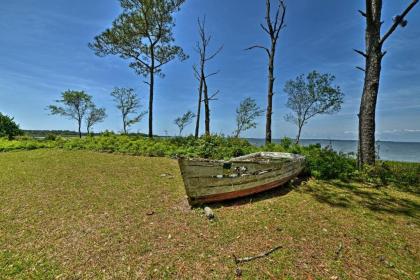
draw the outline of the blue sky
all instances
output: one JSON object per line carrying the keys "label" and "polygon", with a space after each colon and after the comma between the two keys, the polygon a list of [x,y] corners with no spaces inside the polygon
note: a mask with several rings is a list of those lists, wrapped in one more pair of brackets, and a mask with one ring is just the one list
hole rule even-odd
{"label": "blue sky", "polygon": [[[121,131],[120,119],[109,94],[114,87],[134,87],[146,106],[148,99],[148,89],[142,77],[136,76],[128,66],[128,62],[116,57],[97,58],[87,45],[93,37],[105,29],[120,12],[118,0],[21,0],[17,1],[5,0],[0,5],[0,111],[13,116],[23,129],[76,129],[75,122],[56,116],[50,116],[45,108],[60,96],[61,92],[68,89],[84,90],[93,96],[96,104],[107,108],[108,117],[105,122],[96,126],[95,131],[109,130]],[[211,78],[208,82],[210,91],[220,90],[219,99],[212,104],[212,131],[218,133],[230,134],[235,128],[235,110],[241,99],[249,96],[255,98],[260,106],[266,108],[266,55],[262,50],[244,51],[246,47],[255,44],[268,44],[267,38],[258,25],[264,20],[264,0],[188,0],[176,17],[175,40],[191,57],[185,62],[174,61],[163,69],[167,77],[157,80],[155,102],[155,134],[175,134],[177,130],[172,120],[188,110],[195,111],[197,83],[193,76],[192,66],[198,59],[193,47],[197,39],[196,18],[206,14],[208,31],[213,35],[213,48],[224,45],[223,52],[208,65],[209,70],[220,70],[220,74]],[[356,139],[358,109],[363,83],[363,73],[354,68],[363,65],[362,57],[353,52],[353,48],[363,49],[364,21],[357,11],[364,8],[363,1],[311,0],[289,0],[286,19],[287,27],[281,34],[276,60],[273,136],[277,138],[285,136],[295,137],[296,130],[294,126],[284,121],[283,116],[288,112],[283,88],[285,81],[312,70],[334,73],[346,96],[342,110],[339,114],[316,117],[304,129],[302,138]],[[377,113],[377,137],[382,140],[407,141],[420,141],[420,6],[414,8],[408,17],[409,23],[405,29],[398,29],[384,46],[389,51],[384,59]],[[390,26],[392,16],[402,11],[409,1],[389,1],[384,1],[384,31]],[[262,138],[264,134],[265,121],[262,117],[257,128],[249,131],[244,136]],[[130,130],[147,132],[147,119]],[[185,132],[190,133],[194,130],[192,124]]]}

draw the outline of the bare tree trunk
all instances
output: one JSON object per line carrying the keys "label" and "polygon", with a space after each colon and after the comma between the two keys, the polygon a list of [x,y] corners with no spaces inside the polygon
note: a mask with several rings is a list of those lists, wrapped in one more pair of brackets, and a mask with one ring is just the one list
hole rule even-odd
{"label": "bare tree trunk", "polygon": [[204,90],[203,89],[204,96],[205,114],[205,133],[206,135],[210,135],[210,109],[209,104],[208,89],[205,77],[203,80]]}
{"label": "bare tree trunk", "polygon": [[365,73],[363,92],[361,100],[359,115],[359,135],[358,162],[360,167],[366,164],[375,164],[375,118],[377,98],[379,88],[382,58],[385,54],[382,50],[383,44],[390,35],[394,32],[398,25],[405,26],[407,23],[404,18],[408,13],[420,0],[413,0],[405,10],[401,14],[394,17],[394,23],[381,39],[381,24],[382,0],[366,0],[366,12],[359,11],[366,19],[365,44],[365,52],[355,51],[365,57],[365,69],[363,69]]}
{"label": "bare tree trunk", "polygon": [[276,46],[279,36],[280,31],[285,27],[285,23],[286,7],[284,0],[278,0],[278,7],[274,18],[272,21],[271,14],[271,0],[266,0],[266,16],[265,14],[266,25],[260,25],[264,32],[268,34],[270,38],[271,42],[271,47],[270,49],[264,46],[258,45],[251,46],[246,50],[257,48],[265,50],[268,56],[269,61],[268,64],[268,89],[267,98],[266,125],[266,132],[265,143],[268,144],[272,142],[272,129],[273,97],[274,93],[273,91],[275,78],[274,77],[274,65]]}
{"label": "bare tree trunk", "polygon": [[382,56],[382,50],[380,33],[381,25],[381,20],[382,0],[366,0],[366,27],[365,38],[366,42],[365,69],[365,75],[364,84],[359,113],[359,127],[360,129],[359,140],[360,150],[359,148],[360,165],[375,163],[375,118],[377,98],[379,87]]}
{"label": "bare tree trunk", "polygon": [[154,89],[154,74],[153,71],[150,75],[150,79],[149,98],[149,127],[148,136],[149,138],[153,138],[153,107]]}
{"label": "bare tree trunk", "polygon": [[201,113],[201,102],[204,101],[205,119],[205,134],[210,136],[210,102],[217,93],[210,97],[209,97],[208,93],[208,89],[206,81],[207,78],[214,75],[219,71],[206,75],[205,64],[219,54],[222,49],[222,46],[216,51],[212,54],[208,56],[208,47],[210,43],[211,39],[211,35],[206,35],[205,22],[205,15],[202,21],[198,17],[198,27],[200,39],[197,43],[195,51],[196,50],[200,57],[200,68],[199,70],[193,67],[196,77],[199,81],[199,96],[196,120],[195,137],[198,138],[199,134],[200,119]]}
{"label": "bare tree trunk", "polygon": [[82,120],[83,119],[78,119],[78,130],[79,138],[82,138],[81,126]]}
{"label": "bare tree trunk", "polygon": [[268,98],[267,102],[266,123],[266,136],[265,143],[268,144],[272,142],[272,133],[271,129],[272,125],[272,109],[273,97],[274,93],[273,91],[275,78],[274,77],[274,69],[275,47],[275,43],[272,39],[272,43],[271,50],[269,56],[268,78],[268,91],[267,98]]}
{"label": "bare tree trunk", "polygon": [[195,134],[195,138],[198,138],[199,136],[199,131],[201,115],[201,106],[203,91],[203,85],[204,67],[204,62],[203,58],[201,58],[200,67],[200,71],[199,92],[198,96],[199,94],[196,121]]}
{"label": "bare tree trunk", "polygon": [[380,40],[381,17],[382,1],[380,0],[366,0],[366,22],[367,24],[365,37],[366,43],[365,75],[363,91],[359,114],[359,121],[360,133],[359,138],[360,148],[359,155],[361,165],[375,163],[375,112],[379,87],[382,55]]}
{"label": "bare tree trunk", "polygon": [[294,143],[299,144],[301,135],[301,133],[303,125],[299,125],[298,128],[298,133],[296,138],[296,142]]}
{"label": "bare tree trunk", "polygon": [[150,72],[149,91],[149,127],[148,136],[149,138],[153,138],[153,108],[154,88],[154,79],[155,65],[154,50],[152,45],[150,52],[151,50],[151,63]]}
{"label": "bare tree trunk", "polygon": [[198,138],[199,136],[199,130],[201,114],[201,110],[202,94],[202,83],[200,80],[199,93],[198,103],[197,110],[196,120],[195,133],[195,138]]}
{"label": "bare tree trunk", "polygon": [[123,114],[122,116],[123,120],[123,133],[126,134],[127,134],[127,119],[126,121],[127,116]]}
{"label": "bare tree trunk", "polygon": [[361,165],[368,164],[375,164],[375,112],[379,87],[381,64],[381,54],[377,54],[376,51],[368,56],[366,73],[362,98],[360,107],[359,118],[360,133],[359,137],[360,149],[360,161]]}

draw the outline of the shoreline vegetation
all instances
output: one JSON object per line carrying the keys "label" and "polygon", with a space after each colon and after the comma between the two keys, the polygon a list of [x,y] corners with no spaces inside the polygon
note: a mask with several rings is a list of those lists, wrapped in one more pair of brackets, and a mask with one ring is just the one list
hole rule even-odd
{"label": "shoreline vegetation", "polygon": [[261,151],[287,152],[305,155],[307,164],[304,175],[323,180],[338,179],[347,181],[354,180],[371,184],[375,186],[396,185],[411,189],[418,193],[418,187],[420,183],[420,163],[416,163],[389,161],[378,161],[374,166],[366,166],[362,169],[358,169],[354,155],[337,152],[328,147],[322,147],[318,144],[303,146],[296,144],[289,138],[284,138],[277,144],[271,144],[260,146],[252,145],[248,140],[232,137],[226,137],[217,135],[203,136],[197,139],[193,136],[183,137],[155,137],[151,139],[144,136],[128,135],[120,135],[109,131],[96,136],[90,135],[82,138],[57,136],[53,134],[48,134],[42,139],[38,139],[28,136],[19,136],[14,140],[0,139],[0,152],[5,152],[19,150],[50,149],[79,150],[124,154],[138,156],[163,157],[175,158],[180,157],[195,157],[227,160],[231,158]]}
{"label": "shoreline vegetation", "polygon": [[[36,130],[22,129],[23,133],[27,136],[39,139],[44,139],[45,137],[54,135],[56,137],[78,137],[78,133],[76,131],[68,130]],[[357,141],[357,139],[340,139],[318,138],[302,138],[303,141],[334,141],[338,142],[343,141]],[[403,143],[412,143],[416,144],[420,143],[420,142],[416,141],[402,140],[384,140],[378,139],[377,142]],[[255,140],[262,143],[264,142],[264,138],[256,138],[252,137],[248,138],[244,138],[240,137],[242,139],[248,140],[250,142],[254,142],[251,140]],[[104,133],[102,132],[92,132],[89,134],[85,132],[82,132],[82,136],[87,136],[89,135],[98,136]],[[133,136],[142,136],[146,137],[148,135],[140,132],[136,133],[134,132],[130,132],[126,135]],[[162,138],[172,138],[178,136],[173,136],[155,135],[155,137]],[[283,139],[279,138],[273,138],[273,143],[278,143]]]}

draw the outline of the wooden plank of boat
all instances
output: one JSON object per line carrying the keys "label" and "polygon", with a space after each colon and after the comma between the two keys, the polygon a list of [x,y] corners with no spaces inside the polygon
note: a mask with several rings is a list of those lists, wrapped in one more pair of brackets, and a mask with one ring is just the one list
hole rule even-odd
{"label": "wooden plank of boat", "polygon": [[261,152],[235,158],[228,161],[211,160],[203,159],[192,159],[180,158],[179,163],[187,195],[191,205],[226,200],[245,196],[268,190],[281,185],[296,177],[303,170],[305,158],[302,156],[288,153],[266,152]]}

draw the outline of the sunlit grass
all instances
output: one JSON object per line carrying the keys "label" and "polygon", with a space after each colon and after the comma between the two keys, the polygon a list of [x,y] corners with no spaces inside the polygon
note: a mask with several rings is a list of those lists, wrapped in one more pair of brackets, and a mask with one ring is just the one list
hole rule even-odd
{"label": "sunlit grass", "polygon": [[326,182],[312,180],[297,187],[285,187],[263,194],[227,203],[211,205],[218,219],[212,222],[203,217],[201,209],[190,209],[187,203],[177,162],[167,158],[149,158],[80,151],[50,150],[37,150],[0,154],[0,279],[28,278],[32,279],[71,278],[196,279],[234,279],[236,266],[231,255],[246,256],[258,254],[278,245],[284,246],[268,257],[240,265],[244,279],[312,279],[330,279],[333,275],[343,279],[416,279],[420,272],[420,228],[419,216],[420,198],[413,193],[387,188],[380,189],[335,181]]}

